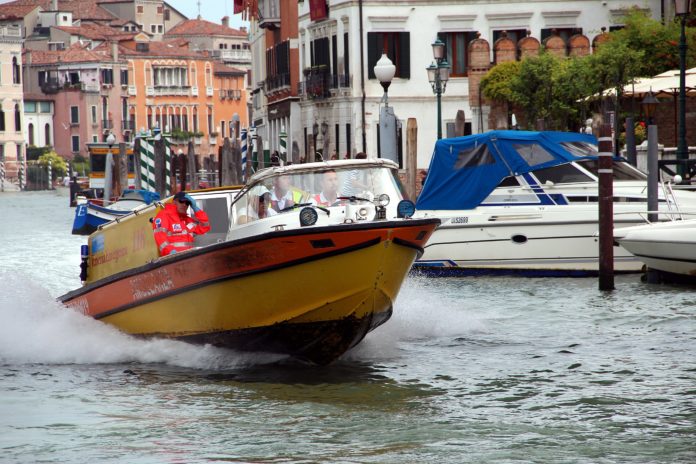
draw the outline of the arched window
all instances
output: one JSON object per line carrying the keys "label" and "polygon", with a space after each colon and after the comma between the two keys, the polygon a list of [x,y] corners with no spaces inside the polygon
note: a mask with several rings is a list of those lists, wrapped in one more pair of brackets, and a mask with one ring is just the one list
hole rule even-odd
{"label": "arched window", "polygon": [[209,88],[213,86],[212,75],[212,70],[211,66],[209,62],[206,62],[205,67],[205,86]]}
{"label": "arched window", "polygon": [[20,132],[21,132],[21,115],[20,106],[19,104],[15,104],[15,131]]}
{"label": "arched window", "polygon": [[16,84],[20,84],[21,82],[21,75],[20,66],[18,62],[18,60],[16,56],[14,56],[12,60],[13,78],[13,83]]}
{"label": "arched window", "polygon": [[192,62],[190,66],[190,80],[191,86],[196,87],[198,86],[197,78],[197,74],[196,63]]}
{"label": "arched window", "polygon": [[145,85],[148,86],[153,86],[152,68],[149,61],[145,63]]}
{"label": "arched window", "polygon": [[50,124],[46,123],[44,128],[45,134],[45,145],[49,146],[52,145],[51,136],[51,129]]}
{"label": "arched window", "polygon": [[28,126],[28,144],[31,146],[35,146],[34,133],[34,127],[33,123],[29,123]]}

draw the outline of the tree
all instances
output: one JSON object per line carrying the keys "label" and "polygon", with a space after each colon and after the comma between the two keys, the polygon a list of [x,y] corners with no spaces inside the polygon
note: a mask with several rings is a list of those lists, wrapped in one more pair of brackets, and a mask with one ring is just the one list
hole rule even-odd
{"label": "tree", "polygon": [[40,156],[38,161],[39,165],[43,167],[47,167],[50,160],[52,171],[52,180],[56,180],[57,177],[61,176],[65,176],[67,172],[67,164],[63,158],[58,155],[55,151],[51,151]]}

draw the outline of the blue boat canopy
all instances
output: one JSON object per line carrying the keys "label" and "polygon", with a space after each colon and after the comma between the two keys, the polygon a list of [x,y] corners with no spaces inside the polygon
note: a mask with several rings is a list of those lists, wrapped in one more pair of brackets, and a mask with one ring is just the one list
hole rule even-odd
{"label": "blue boat canopy", "polygon": [[475,208],[499,185],[504,178],[584,159],[597,159],[597,139],[592,135],[567,132],[506,131],[492,131],[482,134],[438,140],[431,161],[427,178],[416,204],[418,210],[455,210]]}

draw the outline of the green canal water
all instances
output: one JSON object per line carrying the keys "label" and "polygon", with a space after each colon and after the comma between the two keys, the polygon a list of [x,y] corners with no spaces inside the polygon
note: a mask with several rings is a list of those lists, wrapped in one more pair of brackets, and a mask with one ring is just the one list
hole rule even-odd
{"label": "green canal water", "polygon": [[342,359],[328,367],[307,366],[278,356],[245,354],[160,340],[135,340],[107,326],[61,307],[54,298],[78,285],[79,248],[85,238],[70,236],[73,210],[68,207],[66,191],[3,194],[0,201],[0,463],[68,462],[72,463],[696,463],[696,288],[644,285],[636,275],[618,277],[616,292],[598,292],[596,279],[540,279],[484,278],[443,279],[409,278],[396,304],[393,318]]}

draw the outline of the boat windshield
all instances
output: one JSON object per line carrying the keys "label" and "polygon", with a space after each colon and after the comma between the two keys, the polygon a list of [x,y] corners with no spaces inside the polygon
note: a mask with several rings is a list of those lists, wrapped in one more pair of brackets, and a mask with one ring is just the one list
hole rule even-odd
{"label": "boat windshield", "polygon": [[386,167],[373,165],[359,166],[352,166],[333,169],[329,168],[305,172],[288,172],[262,179],[241,193],[232,206],[236,224],[242,224],[271,216],[296,211],[298,207],[313,205],[324,207],[342,206],[348,201],[347,197],[372,200],[386,193],[390,199],[388,210],[395,209],[398,202],[404,198],[403,192],[396,171]]}
{"label": "boat windshield", "polygon": [[[647,179],[646,175],[625,161],[621,161],[613,160],[613,179],[618,181],[637,180],[641,180],[643,181]],[[578,162],[579,165],[596,176],[598,176],[599,162],[598,160],[583,160]]]}

